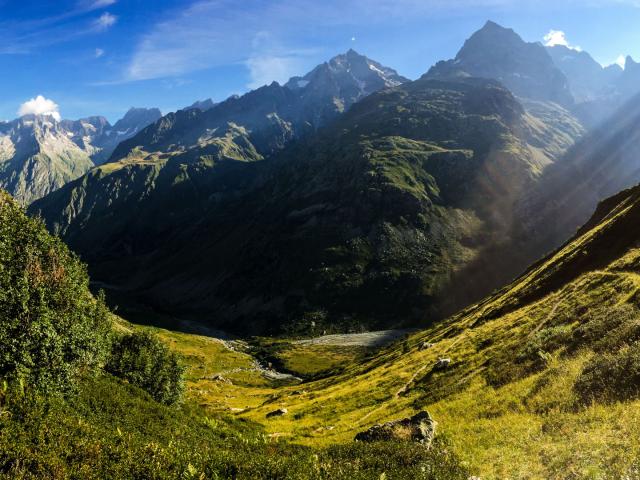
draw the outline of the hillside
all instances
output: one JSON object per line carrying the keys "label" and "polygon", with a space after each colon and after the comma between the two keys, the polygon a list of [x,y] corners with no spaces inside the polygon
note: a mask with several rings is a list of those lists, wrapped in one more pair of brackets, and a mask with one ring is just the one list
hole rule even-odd
{"label": "hillside", "polygon": [[[527,110],[505,89],[493,81],[469,79],[446,82],[426,78],[374,94],[356,104],[345,116],[315,137],[291,146],[269,162],[236,161],[259,158],[246,142],[248,150],[238,152],[237,144],[246,138],[245,131],[237,127],[233,138],[206,156],[194,157],[195,153],[149,154],[139,151],[121,162],[107,164],[33,205],[31,211],[41,213],[49,225],[88,261],[96,278],[162,310],[205,314],[231,329],[258,332],[300,327],[312,321],[328,326],[389,325],[402,321],[433,320],[441,315],[439,308],[453,272],[470,263],[486,247],[502,237],[513,223],[513,204],[582,132],[580,127],[564,109],[530,101]],[[496,285],[493,277],[479,288],[468,285],[468,296],[485,294]]]}
{"label": "hillside", "polygon": [[[486,479],[511,478],[634,478],[640,455],[639,432],[640,380],[637,374],[640,309],[638,304],[640,251],[637,226],[640,215],[640,188],[636,187],[604,201],[580,233],[559,250],[530,268],[527,273],[494,295],[441,323],[371,355],[367,361],[347,362],[335,374],[300,385],[275,389],[253,386],[234,378],[233,386],[200,378],[189,381],[190,392],[213,411],[237,409],[237,416],[262,423],[270,434],[309,445],[326,445],[351,441],[355,434],[376,423],[407,416],[426,408],[438,422],[438,429],[451,440],[454,451],[458,452],[474,474]],[[185,351],[203,341],[192,335],[172,334],[166,338],[179,350]],[[226,375],[226,367],[205,365],[194,357],[192,367]],[[279,407],[289,410],[286,416],[265,420],[265,414]],[[299,360],[288,363],[293,370],[306,361],[299,351],[304,346],[293,341]],[[439,369],[435,366],[439,357],[452,360],[448,368]],[[317,358],[334,354],[308,349]]]}

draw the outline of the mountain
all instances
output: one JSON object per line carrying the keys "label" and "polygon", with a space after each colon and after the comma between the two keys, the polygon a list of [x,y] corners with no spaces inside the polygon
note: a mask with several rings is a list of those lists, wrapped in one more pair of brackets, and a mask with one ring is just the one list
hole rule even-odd
{"label": "mountain", "polygon": [[304,77],[294,77],[284,87],[275,82],[241,96],[234,96],[204,111],[198,108],[170,113],[118,147],[111,157],[112,161],[119,160],[138,150],[149,152],[174,152],[190,150],[205,150],[209,144],[217,142],[236,127],[246,130],[248,139],[262,156],[268,156],[280,150],[292,140],[303,136],[326,124],[350,108],[355,102],[375,91],[390,86],[394,86],[406,80],[393,71],[351,50],[314,69]]}
{"label": "mountain", "polygon": [[640,182],[640,96],[636,96],[594,130],[590,132],[569,151],[564,159],[547,169],[542,179],[517,208],[522,211],[522,217],[526,219],[515,236],[521,245],[527,244],[526,251],[530,252],[525,258],[531,260],[555,248],[571,235],[585,222],[600,200]]}
{"label": "mountain", "polygon": [[[121,161],[106,164],[33,205],[30,212],[41,214],[51,230],[57,232],[89,263],[96,278],[157,309],[206,315],[216,325],[243,332],[277,331],[298,321],[341,325],[386,326],[404,321],[433,320],[442,316],[441,302],[449,295],[451,277],[512,228],[514,203],[535,184],[543,171],[563,154],[583,131],[567,111],[543,102],[529,102],[526,110],[504,87],[492,80],[467,78],[445,81],[425,78],[367,96],[319,133],[294,142],[265,163],[248,129],[229,126],[225,138],[202,142],[198,149],[176,148],[177,141],[192,142],[190,134],[177,136],[177,130],[160,128],[168,117],[155,124],[157,146],[152,151],[168,146],[168,150],[152,153],[137,148]],[[290,89],[270,85],[229,103],[254,103],[252,97],[271,98],[292,94]],[[472,292],[478,296],[496,285],[491,277]],[[201,118],[201,111],[178,113],[173,118]],[[210,117],[226,103],[205,113]]]}
{"label": "mountain", "polygon": [[433,66],[426,75],[431,78],[449,78],[459,76],[471,76],[495,79],[501,82],[517,96],[542,101],[551,101],[566,107],[572,107],[574,103],[566,76],[556,66],[545,48],[539,43],[527,43],[512,29],[505,28],[489,20],[483,28],[472,35],[465,43],[454,59],[440,62]]}
{"label": "mountain", "polygon": [[623,98],[625,99],[640,93],[640,63],[635,62],[631,56],[627,56],[625,63],[625,67],[624,71],[617,81],[617,86],[620,91]]}
{"label": "mountain", "polygon": [[615,64],[608,67],[604,67],[594,60],[588,52],[573,49],[562,45],[557,45],[546,48],[556,65],[565,75],[569,82],[570,89],[577,103],[589,102],[605,96],[610,96],[614,94],[615,84],[623,74],[623,69]]}
{"label": "mountain", "polygon": [[182,110],[199,109],[197,110],[205,111],[210,109],[217,105],[211,98],[208,98],[208,99],[196,101],[191,105],[187,107],[186,107]]}
{"label": "mountain", "polygon": [[[112,126],[107,123],[102,129],[96,129],[94,136],[89,135],[88,140],[94,150],[92,158],[95,164],[100,164],[105,162],[111,155],[120,142],[124,141],[134,136],[140,131],[162,117],[160,110],[156,108],[136,108],[132,107],[126,113],[124,117],[119,120]],[[93,125],[90,118],[88,122],[81,120],[80,123],[88,123]],[[87,142],[87,137],[81,137],[83,142]],[[74,128],[69,129],[75,133]],[[82,135],[82,129],[78,130]]]}
{"label": "mountain", "polygon": [[87,172],[90,168],[106,159],[120,142],[134,135],[142,128],[161,116],[160,111],[156,109],[132,109],[112,127],[104,117],[96,116],[75,121],[67,120],[58,120],[52,116],[41,116],[28,115],[10,122],[0,122],[0,188],[5,189],[19,201],[24,204],[28,204]]}
{"label": "mountain", "polygon": [[11,122],[0,123],[0,188],[7,190],[23,204],[28,204],[87,172],[93,165],[91,158],[91,150],[87,151],[76,144],[72,138],[73,134],[52,116],[39,116],[27,115]]}

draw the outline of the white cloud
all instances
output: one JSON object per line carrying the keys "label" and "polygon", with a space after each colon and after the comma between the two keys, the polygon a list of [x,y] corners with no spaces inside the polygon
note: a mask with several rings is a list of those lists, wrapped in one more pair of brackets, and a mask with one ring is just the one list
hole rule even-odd
{"label": "white cloud", "polygon": [[94,54],[95,58],[100,58],[105,55],[105,50],[101,48],[96,48]]}
{"label": "white cloud", "polygon": [[564,46],[573,50],[579,51],[583,50],[579,46],[575,46],[571,45],[567,39],[564,31],[556,30],[551,29],[544,37],[544,45],[549,47],[558,46]]}
{"label": "white cloud", "polygon": [[106,30],[112,26],[117,22],[117,16],[113,15],[108,12],[104,12],[94,23],[94,27],[95,26],[97,30]]}
{"label": "white cloud", "polygon": [[40,95],[39,95],[23,103],[18,110],[18,115],[21,116],[32,114],[33,115],[49,115],[53,117],[58,121],[62,120],[59,111],[59,107],[55,102]]}
{"label": "white cloud", "polygon": [[625,69],[626,63],[626,57],[623,55],[619,55],[614,63],[618,65],[623,69]]}

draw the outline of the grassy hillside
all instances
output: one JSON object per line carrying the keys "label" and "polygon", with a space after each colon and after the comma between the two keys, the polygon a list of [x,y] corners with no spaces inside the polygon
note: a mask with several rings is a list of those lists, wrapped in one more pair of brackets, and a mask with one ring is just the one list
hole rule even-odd
{"label": "grassy hillside", "polygon": [[[233,409],[239,417],[263,424],[267,434],[305,445],[328,445],[352,441],[353,435],[375,423],[403,417],[427,408],[438,422],[440,432],[445,435],[473,473],[488,479],[636,478],[640,457],[640,392],[638,340],[640,336],[640,251],[637,228],[640,212],[640,188],[634,188],[604,202],[580,234],[555,253],[532,267],[524,276],[491,297],[444,322],[381,351],[368,360],[346,364],[339,374],[299,385],[277,388],[239,382],[233,386],[191,380],[191,393],[210,409]],[[178,351],[199,340],[195,336],[170,334]],[[288,415],[267,420],[264,415],[278,407],[288,408]],[[452,359],[450,369],[434,369],[437,359],[444,357]],[[190,369],[201,368],[202,362],[195,360]],[[424,341],[434,345],[424,349]]]}

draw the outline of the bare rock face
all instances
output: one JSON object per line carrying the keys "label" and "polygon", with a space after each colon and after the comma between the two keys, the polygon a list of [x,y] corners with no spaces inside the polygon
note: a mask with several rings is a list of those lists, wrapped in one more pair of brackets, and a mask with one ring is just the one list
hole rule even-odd
{"label": "bare rock face", "polygon": [[418,442],[430,448],[435,435],[437,425],[428,412],[422,411],[412,417],[376,425],[363,432],[358,433],[355,438],[355,441],[360,441],[367,442],[397,440]]}

